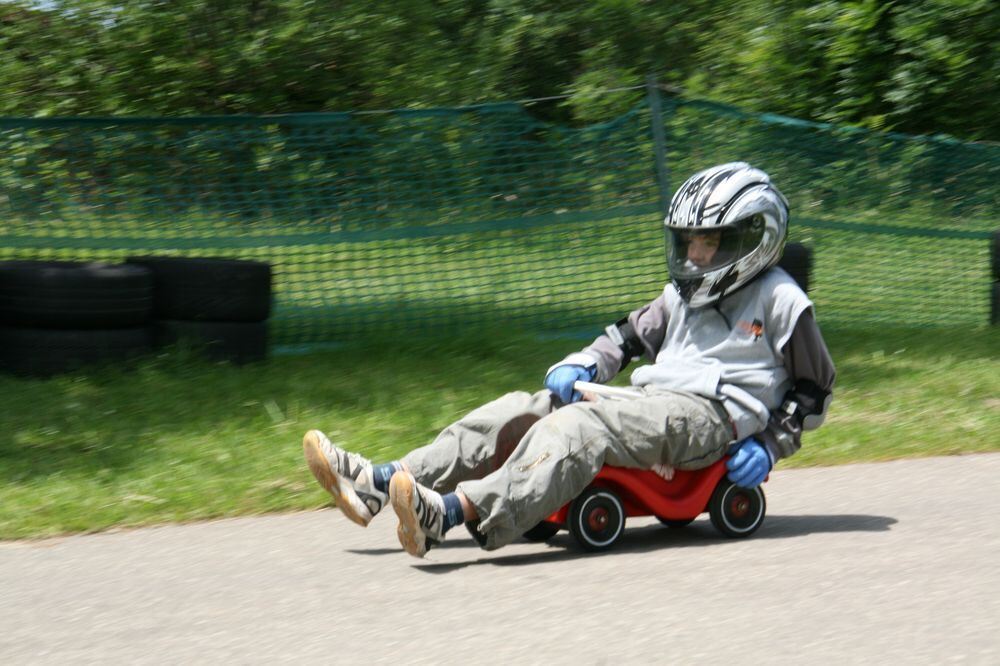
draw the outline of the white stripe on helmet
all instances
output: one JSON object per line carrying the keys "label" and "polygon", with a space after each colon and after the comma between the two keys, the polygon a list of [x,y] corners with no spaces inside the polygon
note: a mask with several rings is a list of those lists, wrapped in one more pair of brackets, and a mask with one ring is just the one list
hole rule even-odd
{"label": "white stripe on helmet", "polygon": [[757,184],[770,184],[769,176],[764,172],[744,162],[734,162],[716,166],[695,174],[684,183],[672,199],[667,217],[664,221],[666,226],[677,227],[712,227],[726,224],[725,215],[737,194],[748,187]]}

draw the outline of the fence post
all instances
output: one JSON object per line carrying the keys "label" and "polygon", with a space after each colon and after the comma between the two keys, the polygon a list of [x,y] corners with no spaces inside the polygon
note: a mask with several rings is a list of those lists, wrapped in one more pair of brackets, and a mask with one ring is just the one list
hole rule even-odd
{"label": "fence post", "polygon": [[670,199],[668,167],[666,161],[666,144],[662,111],[661,99],[658,85],[653,74],[648,74],[646,81],[647,99],[650,109],[652,135],[654,146],[654,151],[661,218],[665,218],[668,212]]}

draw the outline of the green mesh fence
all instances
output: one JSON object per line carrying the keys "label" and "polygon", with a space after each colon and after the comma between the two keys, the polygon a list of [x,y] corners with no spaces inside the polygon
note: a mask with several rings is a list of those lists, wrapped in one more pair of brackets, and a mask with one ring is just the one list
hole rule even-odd
{"label": "green mesh fence", "polygon": [[719,103],[669,99],[665,113],[667,157],[672,173],[685,174],[709,164],[742,158],[767,170],[790,200],[792,212],[790,240],[808,243],[814,250],[813,296],[823,323],[915,325],[983,325],[989,321],[991,275],[988,237],[999,225],[996,217],[1000,196],[1000,147],[826,125],[764,114],[749,114]]}
{"label": "green mesh fence", "polygon": [[[989,231],[994,227],[1000,159],[997,148],[857,131],[753,114],[713,103],[649,97],[628,114],[604,124],[572,129],[539,122],[517,103],[455,109],[256,117],[0,119],[0,258],[122,259],[132,254],[241,257],[269,261],[274,267],[275,306],[271,324],[272,342],[288,349],[379,334],[449,336],[463,330],[515,330],[554,335],[586,335],[656,295],[666,279],[659,211],[672,186],[694,171],[722,161],[744,159],[769,170],[793,204],[792,238],[815,247],[814,297],[823,323],[984,324],[989,320]],[[659,122],[663,129],[662,144],[651,129]]]}

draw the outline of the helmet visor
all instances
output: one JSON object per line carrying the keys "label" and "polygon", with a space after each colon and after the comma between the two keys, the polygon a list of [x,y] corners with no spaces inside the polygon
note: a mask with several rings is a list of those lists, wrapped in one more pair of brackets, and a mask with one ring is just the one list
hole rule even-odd
{"label": "helmet visor", "polygon": [[734,225],[704,229],[694,228],[666,228],[668,267],[671,275],[680,279],[696,278],[731,265],[754,250],[760,243],[763,233],[763,219],[755,220],[758,216],[754,216]]}

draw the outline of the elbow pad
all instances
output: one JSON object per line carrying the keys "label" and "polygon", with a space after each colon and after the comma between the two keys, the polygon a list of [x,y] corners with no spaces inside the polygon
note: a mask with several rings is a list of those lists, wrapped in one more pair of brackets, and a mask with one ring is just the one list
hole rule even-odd
{"label": "elbow pad", "polygon": [[623,358],[620,366],[617,372],[621,372],[634,358],[641,356],[645,350],[642,343],[631,324],[628,321],[628,317],[624,317],[613,324],[606,327],[605,333],[611,341],[619,347],[623,353]]}
{"label": "elbow pad", "polygon": [[827,409],[832,397],[832,393],[821,388],[813,381],[806,379],[798,380],[794,387],[786,393],[780,409],[794,419],[795,423],[803,430],[810,430],[818,428],[824,421]]}

